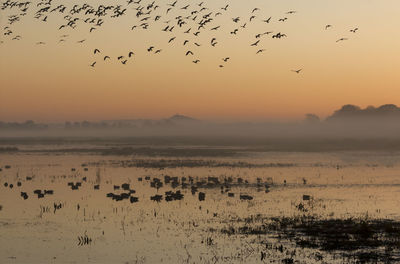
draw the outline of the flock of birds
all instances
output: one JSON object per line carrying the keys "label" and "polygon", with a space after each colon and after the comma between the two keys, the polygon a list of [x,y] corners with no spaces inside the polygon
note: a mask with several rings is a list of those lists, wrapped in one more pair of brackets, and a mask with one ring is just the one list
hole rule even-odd
{"label": "flock of birds", "polygon": [[[261,14],[261,9],[256,7],[251,9],[246,16],[231,17],[229,4],[214,9],[203,2],[191,4],[181,4],[179,0],[173,0],[168,3],[163,3],[152,0],[127,0],[126,4],[93,6],[86,3],[82,4],[76,4],[71,7],[61,4],[55,4],[53,0],[39,0],[36,4],[29,1],[6,0],[2,2],[0,9],[9,11],[6,25],[3,29],[3,35],[12,40],[21,40],[22,36],[14,33],[13,25],[18,22],[31,11],[35,19],[48,23],[51,19],[58,20],[52,16],[62,16],[62,24],[57,26],[60,32],[71,31],[79,27],[85,27],[89,34],[96,32],[107,22],[125,16],[131,16],[136,22],[128,29],[132,31],[141,30],[147,30],[154,27],[167,36],[165,45],[173,45],[184,50],[183,55],[189,58],[193,64],[201,63],[197,50],[203,46],[211,48],[218,46],[221,41],[214,36],[207,40],[199,36],[204,35],[211,35],[204,32],[213,33],[219,31],[223,31],[234,38],[243,31],[257,22],[267,25],[287,22],[289,18],[298,12],[292,10],[285,12],[279,17],[265,16]],[[277,31],[262,31],[254,35],[254,40],[250,41],[249,46],[254,49],[254,54],[263,54],[266,50],[263,44],[263,38],[270,37],[275,40],[287,38],[287,34]],[[101,61],[106,62],[112,60],[114,56],[103,54],[101,58],[97,57],[104,53],[98,48],[94,48],[93,53],[97,59],[88,65],[94,68]],[[136,56],[136,51],[129,51],[124,54],[115,56],[115,60],[125,65]],[[152,54],[159,54],[164,50],[156,45],[149,45],[145,52]],[[223,68],[230,59],[229,55],[222,58],[218,67]],[[69,34],[60,34],[59,43],[67,42]],[[218,17],[229,17],[229,23],[223,22]],[[335,41],[340,42],[350,39],[347,37],[341,37]],[[330,29],[334,26],[329,24],[325,26],[325,31]],[[77,40],[77,44],[83,44],[87,39]],[[38,41],[36,45],[46,45],[45,41]],[[291,71],[298,74],[303,70],[298,69]],[[353,34],[357,32],[358,28],[349,30]],[[229,29],[223,28],[229,26]]]}

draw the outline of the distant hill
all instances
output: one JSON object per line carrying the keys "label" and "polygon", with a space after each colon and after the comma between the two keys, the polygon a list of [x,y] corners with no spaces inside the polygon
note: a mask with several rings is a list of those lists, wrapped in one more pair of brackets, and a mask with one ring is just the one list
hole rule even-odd
{"label": "distant hill", "polygon": [[167,120],[175,122],[199,122],[200,120],[190,117],[178,114],[176,114],[168,118],[167,119]]}

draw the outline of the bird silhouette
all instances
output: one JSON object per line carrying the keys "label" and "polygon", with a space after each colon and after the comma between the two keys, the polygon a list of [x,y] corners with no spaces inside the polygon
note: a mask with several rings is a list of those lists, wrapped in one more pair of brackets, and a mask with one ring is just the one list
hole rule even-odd
{"label": "bird silhouette", "polygon": [[297,70],[292,70],[292,72],[294,72],[298,74],[303,70],[301,69]]}
{"label": "bird silhouette", "polygon": [[170,6],[175,7],[175,6],[177,2],[177,1],[176,1],[171,4],[167,4]]}
{"label": "bird silhouette", "polygon": [[335,42],[339,42],[343,41],[348,40],[348,38],[341,38],[339,39]]}
{"label": "bird silhouette", "polygon": [[270,23],[272,17],[267,18],[269,19],[263,20],[263,22],[268,23]]}

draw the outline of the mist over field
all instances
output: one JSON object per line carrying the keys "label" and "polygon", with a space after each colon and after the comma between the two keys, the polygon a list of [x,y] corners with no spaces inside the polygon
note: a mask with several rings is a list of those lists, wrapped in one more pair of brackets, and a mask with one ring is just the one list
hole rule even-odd
{"label": "mist over field", "polygon": [[253,122],[217,121],[202,120],[178,114],[168,118],[156,120],[148,119],[120,120],[111,120],[96,122],[87,121],[58,123],[54,124],[37,123],[33,121],[27,121],[22,123],[0,122],[0,137],[7,138],[30,137],[61,137],[118,138],[141,137],[175,137],[220,138],[222,142],[234,138],[237,143],[263,139],[300,139],[311,140],[334,139],[361,139],[376,138],[395,139],[400,138],[400,108],[390,104],[377,107],[370,106],[364,109],[353,105],[345,105],[323,120],[313,114],[306,114],[304,120],[292,121],[263,121]]}

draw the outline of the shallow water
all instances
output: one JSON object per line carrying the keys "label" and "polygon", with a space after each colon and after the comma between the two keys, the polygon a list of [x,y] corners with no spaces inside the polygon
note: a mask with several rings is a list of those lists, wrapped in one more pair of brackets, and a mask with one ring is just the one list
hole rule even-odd
{"label": "shallow water", "polygon": [[[247,152],[231,157],[176,157],[116,156],[79,152],[27,152],[4,153],[0,154],[0,257],[0,263],[261,263],[268,263],[294,260],[300,263],[340,263],[353,261],[333,252],[296,246],[291,240],[280,237],[278,231],[263,235],[223,234],[220,230],[241,225],[248,217],[259,217],[264,222],[273,217],[313,216],[322,219],[342,219],[355,218],[400,220],[400,153],[369,152],[279,153],[270,152],[256,153]],[[119,201],[106,197],[107,193],[120,194],[127,191],[114,189],[114,185],[120,186],[126,182],[136,192],[130,195],[138,198],[138,202],[132,203],[127,199]],[[165,183],[158,189],[150,187],[150,183],[155,177],[164,182],[164,175],[179,178],[175,188]],[[184,196],[182,200],[165,201],[165,191],[180,191]],[[144,161],[160,165],[160,160],[169,161],[169,167],[161,168],[141,165]],[[55,191],[40,199],[32,192],[37,189]],[[72,190],[69,182],[82,182],[78,190]],[[151,201],[150,197],[157,194],[163,195],[161,202]],[[217,177],[221,184],[209,183],[208,177]],[[240,200],[241,193],[252,196],[252,200]],[[197,192],[205,192],[205,201],[199,201]],[[198,186],[198,191],[192,195],[191,185]],[[267,252],[267,258],[260,260],[261,252]],[[20,192],[26,192],[29,197],[25,201]],[[182,177],[186,178],[187,186],[182,186]],[[310,195],[310,200],[303,200],[303,195]],[[182,160],[190,161],[191,166],[186,166]],[[242,178],[244,182],[238,184],[238,178]],[[94,185],[99,185],[99,190],[94,190]],[[195,184],[204,180],[204,185]],[[227,193],[233,193],[234,197],[229,197]],[[55,210],[55,204],[61,208]]]}

